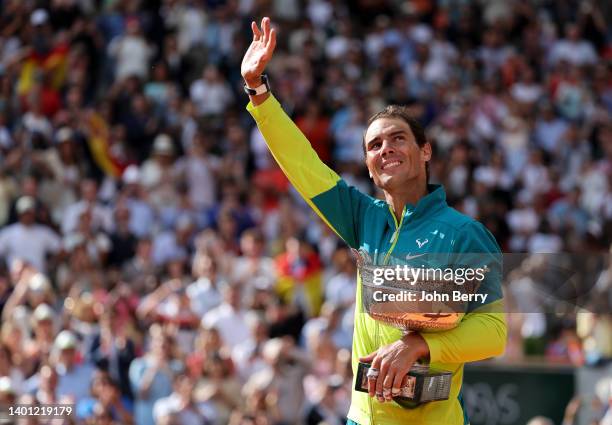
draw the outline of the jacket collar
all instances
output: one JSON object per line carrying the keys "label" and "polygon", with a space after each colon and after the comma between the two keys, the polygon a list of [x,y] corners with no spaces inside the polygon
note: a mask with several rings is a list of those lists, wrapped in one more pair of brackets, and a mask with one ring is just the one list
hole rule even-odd
{"label": "jacket collar", "polygon": [[[447,206],[445,190],[443,186],[439,184],[428,184],[428,194],[421,198],[416,205],[412,204],[405,204],[403,223],[416,220],[422,216],[430,216],[435,212],[442,208]],[[395,227],[395,222],[391,212],[390,213],[389,219],[391,226]]]}

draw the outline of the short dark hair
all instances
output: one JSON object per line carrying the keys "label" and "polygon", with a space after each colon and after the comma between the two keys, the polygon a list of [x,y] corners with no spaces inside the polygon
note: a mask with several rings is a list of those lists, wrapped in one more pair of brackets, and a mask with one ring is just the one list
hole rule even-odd
{"label": "short dark hair", "polygon": [[[367,124],[366,131],[374,121],[384,118],[400,119],[408,124],[418,146],[422,147],[428,142],[424,128],[417,119],[413,117],[407,107],[399,105],[388,105],[382,110],[374,114],[368,119]],[[362,142],[362,146],[365,157],[366,156],[365,131],[364,133]],[[426,162],[427,183],[429,183],[429,162]]]}

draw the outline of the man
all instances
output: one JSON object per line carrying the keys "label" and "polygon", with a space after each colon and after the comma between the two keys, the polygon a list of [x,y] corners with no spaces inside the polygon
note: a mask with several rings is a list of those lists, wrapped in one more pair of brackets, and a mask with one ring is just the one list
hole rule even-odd
{"label": "man", "polygon": [[18,222],[10,225],[0,231],[0,256],[6,256],[8,265],[16,259],[24,260],[36,268],[37,271],[45,272],[49,263],[47,255],[58,256],[61,251],[61,239],[52,229],[47,226],[36,223],[36,199],[30,196],[22,196],[17,201],[16,206],[16,210],[18,217]]}
{"label": "man", "polygon": [[[38,391],[39,401],[49,403],[67,397],[75,403],[90,394],[90,384],[95,368],[88,362],[78,364],[78,341],[76,335],[68,330],[63,330],[56,336],[53,346],[52,353],[53,365],[43,364],[38,372],[25,382],[26,392],[33,393]],[[44,401],[45,397],[52,398],[52,400]]]}
{"label": "man", "polygon": [[[465,316],[455,329],[437,333],[413,332],[404,335],[398,330],[375,321],[364,313],[362,305],[362,286],[358,281],[352,360],[354,373],[359,361],[370,363],[379,373],[368,380],[369,394],[353,391],[351,406],[348,414],[349,422],[362,425],[411,424],[443,425],[468,423],[462,400],[461,391],[464,363],[499,355],[505,350],[506,326],[502,315],[494,312],[501,304],[499,248],[493,237],[481,224],[449,207],[442,186],[427,184],[427,163],[431,158],[432,150],[419,124],[400,107],[391,106],[370,118],[364,137],[364,147],[367,168],[375,184],[384,192],[385,201],[376,200],[348,186],[339,176],[320,161],[306,139],[286,115],[262,79],[262,74],[274,51],[276,36],[268,18],[264,18],[260,28],[252,22],[253,40],[243,59],[241,70],[251,101],[247,108],[255,119],[274,157],[297,190],[330,227],[351,247],[367,251],[379,265],[427,253],[478,253],[484,263],[493,267],[484,287],[494,301]],[[418,358],[429,359],[431,366],[453,372],[449,400],[429,403],[414,409],[405,409],[390,400],[398,394],[403,378]]]}

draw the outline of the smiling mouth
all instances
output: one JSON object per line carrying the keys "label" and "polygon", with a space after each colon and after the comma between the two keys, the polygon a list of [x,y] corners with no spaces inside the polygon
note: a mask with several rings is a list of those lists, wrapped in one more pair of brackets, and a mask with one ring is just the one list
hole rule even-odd
{"label": "smiling mouth", "polygon": [[381,166],[381,170],[386,170],[390,169],[395,168],[402,164],[402,161],[391,161],[386,163],[385,163]]}

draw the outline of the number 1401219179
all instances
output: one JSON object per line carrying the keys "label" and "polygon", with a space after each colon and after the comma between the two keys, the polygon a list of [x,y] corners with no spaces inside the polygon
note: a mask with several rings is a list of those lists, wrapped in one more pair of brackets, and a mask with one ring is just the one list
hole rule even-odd
{"label": "number 1401219179", "polygon": [[35,417],[52,419],[53,418],[64,418],[70,416],[74,411],[74,406],[67,404],[57,404],[35,405],[13,405],[3,406],[3,416],[6,416],[14,418],[25,417]]}

